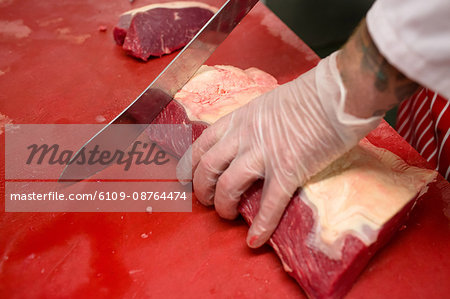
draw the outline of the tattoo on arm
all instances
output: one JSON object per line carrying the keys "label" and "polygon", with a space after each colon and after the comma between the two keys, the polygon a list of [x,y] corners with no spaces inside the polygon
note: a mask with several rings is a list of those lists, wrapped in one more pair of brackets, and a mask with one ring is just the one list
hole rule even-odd
{"label": "tattoo on arm", "polygon": [[361,29],[357,31],[356,39],[357,43],[360,48],[362,52],[362,58],[360,68],[363,70],[372,72],[375,76],[375,80],[374,84],[377,89],[382,92],[387,90],[388,86],[388,64],[386,60],[378,51],[369,35],[364,25]]}
{"label": "tattoo on arm", "polygon": [[418,89],[418,84],[412,81],[391,65],[389,63],[379,51],[371,38],[366,25],[364,22],[357,31],[355,38],[356,38],[356,43],[362,53],[362,57],[360,65],[361,71],[370,72],[375,76],[374,87],[380,92],[387,92],[391,87],[398,102],[400,102],[414,93]]}
{"label": "tattoo on arm", "polygon": [[385,59],[378,49],[371,37],[364,19],[349,40],[344,46],[338,57],[338,67],[345,87],[347,91],[345,107],[346,111],[353,115],[361,117],[380,116],[406,98],[412,95],[417,89],[418,85],[400,72]]}

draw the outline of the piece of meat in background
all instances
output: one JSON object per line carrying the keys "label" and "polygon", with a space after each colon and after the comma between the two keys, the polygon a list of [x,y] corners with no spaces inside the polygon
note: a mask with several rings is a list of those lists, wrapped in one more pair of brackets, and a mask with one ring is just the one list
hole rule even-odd
{"label": "piece of meat in background", "polygon": [[185,46],[214,14],[217,10],[216,8],[199,2],[173,2],[149,5],[126,12],[120,16],[118,24],[114,27],[113,34],[115,40],[118,45],[122,46],[127,54],[142,60],[146,61],[152,56],[159,57],[165,54],[169,54]]}

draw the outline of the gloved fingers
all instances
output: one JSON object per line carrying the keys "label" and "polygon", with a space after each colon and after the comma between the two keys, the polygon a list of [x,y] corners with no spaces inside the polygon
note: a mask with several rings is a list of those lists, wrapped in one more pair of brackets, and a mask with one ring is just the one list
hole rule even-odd
{"label": "gloved fingers", "polygon": [[297,188],[294,184],[288,184],[287,188],[283,188],[277,180],[272,179],[265,182],[259,211],[254,219],[247,236],[247,243],[249,247],[256,248],[262,246],[271,236],[277,227],[285,210],[289,203],[292,196]]}
{"label": "gloved fingers", "polygon": [[227,129],[230,121],[231,116],[228,115],[218,120],[215,124],[214,124],[203,131],[199,138],[193,143],[181,158],[178,162],[176,172],[178,180],[187,180],[192,178],[192,173],[194,173],[197,166],[203,154],[206,152],[223,136]]}
{"label": "gloved fingers", "polygon": [[213,203],[217,180],[237,154],[239,144],[238,143],[236,138],[224,138],[213,146],[201,157],[194,174],[193,184],[196,197],[203,205],[212,205]]}
{"label": "gloved fingers", "polygon": [[232,161],[228,168],[220,175],[216,186],[214,202],[215,208],[219,215],[222,217],[230,220],[236,218],[238,214],[237,208],[242,194],[257,180],[263,177],[264,171],[264,167],[261,159],[249,157],[250,155],[246,154]]}
{"label": "gloved fingers", "polygon": [[232,119],[232,115],[230,114],[219,119],[219,120],[203,131],[199,138],[193,143],[192,148],[192,168],[194,173],[197,166],[205,153],[210,149],[223,137],[225,133],[228,129],[230,125],[230,120]]}
{"label": "gloved fingers", "polygon": [[191,145],[184,154],[179,161],[176,167],[176,174],[177,178],[183,185],[187,184],[186,180],[187,181],[192,179],[192,145]]}

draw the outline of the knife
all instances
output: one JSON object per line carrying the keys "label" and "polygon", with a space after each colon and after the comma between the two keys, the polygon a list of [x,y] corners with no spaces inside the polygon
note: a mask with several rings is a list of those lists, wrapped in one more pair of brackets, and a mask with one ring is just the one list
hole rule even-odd
{"label": "knife", "polygon": [[[80,165],[74,162],[80,152],[88,152],[98,147],[111,152],[118,150],[124,151],[148,126],[173,98],[175,94],[183,87],[215,50],[226,38],[236,26],[259,0],[228,0],[156,78],[132,103],[113,120],[95,135],[82,147],[78,151],[68,163],[60,176],[59,181],[74,182],[83,180],[108,167],[113,163],[104,165],[98,163],[87,165]],[[132,126],[116,126],[122,124],[135,124]]]}

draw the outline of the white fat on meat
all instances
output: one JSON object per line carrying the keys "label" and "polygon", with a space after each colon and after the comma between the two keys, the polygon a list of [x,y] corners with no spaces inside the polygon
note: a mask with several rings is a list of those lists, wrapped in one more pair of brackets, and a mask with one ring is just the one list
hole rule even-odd
{"label": "white fat on meat", "polygon": [[315,224],[309,240],[309,245],[320,250],[332,259],[340,259],[346,235],[350,234],[356,237],[368,246],[375,242],[383,226],[411,200],[426,192],[428,183],[434,180],[437,175],[435,171],[410,166],[392,152],[372,145],[367,139],[363,139],[360,144],[314,177],[303,187],[300,193],[300,197],[312,210],[314,214]]}
{"label": "white fat on meat", "polygon": [[217,8],[201,2],[191,1],[176,1],[174,2],[160,3],[152,4],[134,9],[128,11],[122,14],[122,16],[127,15],[129,15],[134,16],[136,13],[143,12],[153,9],[157,8],[178,9],[184,8],[195,7],[207,9],[213,12],[217,12]]}
{"label": "white fat on meat", "polygon": [[278,86],[277,81],[274,77],[269,74],[254,67],[244,70],[231,66],[218,65],[214,66],[209,66],[203,65],[191,80],[175,95],[174,99],[181,103],[185,109],[190,120],[201,121],[211,124],[218,120],[221,117],[239,108],[260,95],[273,89]]}

